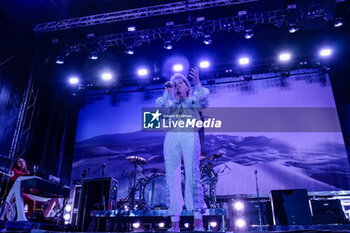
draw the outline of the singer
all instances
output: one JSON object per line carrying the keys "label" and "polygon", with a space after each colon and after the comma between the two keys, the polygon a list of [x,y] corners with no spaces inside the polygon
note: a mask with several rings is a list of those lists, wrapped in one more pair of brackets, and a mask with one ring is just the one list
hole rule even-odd
{"label": "singer", "polygon": [[[194,215],[194,231],[205,231],[203,227],[202,215],[207,207],[203,198],[203,191],[200,182],[199,160],[201,151],[199,136],[197,131],[186,132],[173,130],[169,130],[166,135],[163,149],[166,172],[167,187],[170,201],[170,205],[168,209],[167,215],[171,216],[172,226],[168,231],[176,232],[180,232],[179,225],[180,217],[184,203],[181,188],[181,161],[184,160],[185,176],[185,204],[188,211],[192,211]],[[169,81],[165,83],[165,90],[163,96],[158,98],[156,102],[157,107],[171,109],[172,113],[181,114],[192,113],[196,112],[199,117],[198,109],[207,108],[208,100],[209,90],[201,85],[199,77],[199,72],[198,68],[192,68],[189,75],[192,79],[195,87],[194,95],[191,97],[191,86],[188,80],[184,75],[177,73],[173,75]],[[174,100],[170,100],[170,94],[172,94]]]}

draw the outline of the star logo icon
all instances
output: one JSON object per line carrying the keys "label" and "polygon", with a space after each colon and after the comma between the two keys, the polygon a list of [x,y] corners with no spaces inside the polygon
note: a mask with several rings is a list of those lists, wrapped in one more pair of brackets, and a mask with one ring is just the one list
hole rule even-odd
{"label": "star logo icon", "polygon": [[161,116],[161,113],[159,113],[159,109],[156,109],[158,110],[154,113],[151,113],[152,117],[151,123],[152,122],[155,120],[159,121],[159,116]]}
{"label": "star logo icon", "polygon": [[162,114],[158,108],[157,110],[153,108],[154,109],[147,109],[143,110],[143,129],[160,129],[161,127],[161,119],[160,117]]}

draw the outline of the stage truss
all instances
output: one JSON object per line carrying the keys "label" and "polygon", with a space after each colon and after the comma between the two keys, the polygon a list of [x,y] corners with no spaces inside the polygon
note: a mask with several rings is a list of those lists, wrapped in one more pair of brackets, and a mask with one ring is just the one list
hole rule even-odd
{"label": "stage truss", "polygon": [[184,1],[172,3],[153,6],[139,8],[120,11],[87,16],[62,20],[58,21],[48,22],[40,24],[35,25],[33,31],[37,33],[49,32],[58,31],[81,27],[84,27],[102,24],[111,23],[129,20],[140,19],[144,18],[178,13],[224,6],[247,3],[251,2],[255,2],[258,0],[191,0],[189,1]]}
{"label": "stage truss", "polygon": [[[93,38],[95,44],[105,48],[122,45],[133,48],[138,47],[145,43],[149,43],[154,40],[159,40],[175,42],[186,36],[192,36],[195,38],[202,38],[206,35],[210,35],[214,32],[220,31],[237,32],[244,31],[248,29],[252,29],[256,26],[267,24],[276,24],[280,22],[283,24],[290,22],[297,22],[305,21],[317,18],[321,18],[326,14],[328,10],[327,6],[318,5],[306,6],[306,7],[281,10],[277,10],[250,14],[245,14],[237,16],[222,18],[218,19],[206,20],[190,23],[148,29],[131,32],[122,32]],[[85,39],[76,41],[67,45],[65,49],[66,49],[68,53],[75,52],[79,52],[91,48],[91,37],[90,40]]]}

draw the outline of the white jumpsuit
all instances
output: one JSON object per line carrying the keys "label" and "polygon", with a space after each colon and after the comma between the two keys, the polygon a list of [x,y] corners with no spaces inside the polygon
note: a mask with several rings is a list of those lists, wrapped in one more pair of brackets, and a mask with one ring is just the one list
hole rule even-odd
{"label": "white jumpsuit", "polygon": [[[166,214],[171,217],[172,221],[179,221],[183,206],[184,203],[181,188],[181,161],[184,160],[185,176],[185,204],[188,211],[193,211],[195,219],[201,219],[206,208],[207,208],[203,198],[203,190],[200,181],[200,175],[199,162],[201,150],[198,132],[196,130],[188,132],[184,132],[168,131],[165,138],[163,151],[166,171],[166,176],[170,205]],[[187,97],[181,101],[177,100],[170,100],[168,91],[164,92],[163,96],[158,98],[156,102],[158,108],[169,108],[178,112],[182,109],[184,110],[184,114],[189,113],[199,115],[198,110],[207,107],[208,101],[209,90],[198,84],[195,88],[194,96]]]}

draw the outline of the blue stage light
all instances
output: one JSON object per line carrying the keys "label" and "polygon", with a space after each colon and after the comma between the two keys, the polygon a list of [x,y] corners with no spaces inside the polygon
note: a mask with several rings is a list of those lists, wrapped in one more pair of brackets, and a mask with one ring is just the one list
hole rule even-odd
{"label": "blue stage light", "polygon": [[251,60],[247,57],[243,57],[239,58],[239,64],[242,65],[248,65],[250,61]]}
{"label": "blue stage light", "polygon": [[290,60],[291,56],[291,54],[289,53],[281,53],[279,56],[279,60],[283,62],[288,61]]}
{"label": "blue stage light", "polygon": [[209,61],[201,61],[199,65],[201,69],[202,68],[208,68],[210,65]]}
{"label": "blue stage light", "polygon": [[331,55],[332,54],[332,50],[328,48],[323,48],[325,49],[321,49],[319,53],[320,56],[323,57],[327,57]]}
{"label": "blue stage light", "polygon": [[244,203],[240,201],[236,201],[234,204],[234,206],[235,210],[240,211],[244,209]]}
{"label": "blue stage light", "polygon": [[103,73],[102,75],[102,79],[106,81],[113,79],[112,78],[112,74],[110,73]]}
{"label": "blue stage light", "polygon": [[138,69],[138,72],[137,72],[139,76],[146,76],[148,74],[148,70],[144,68]]}
{"label": "blue stage light", "polygon": [[246,221],[242,218],[240,218],[236,220],[235,223],[238,228],[242,228],[246,226]]}
{"label": "blue stage light", "polygon": [[181,64],[176,64],[173,66],[173,70],[176,72],[181,72],[183,69],[183,65]]}
{"label": "blue stage light", "polygon": [[69,83],[73,85],[78,84],[79,83],[79,79],[78,78],[74,76],[75,77],[70,77],[69,79]]}

